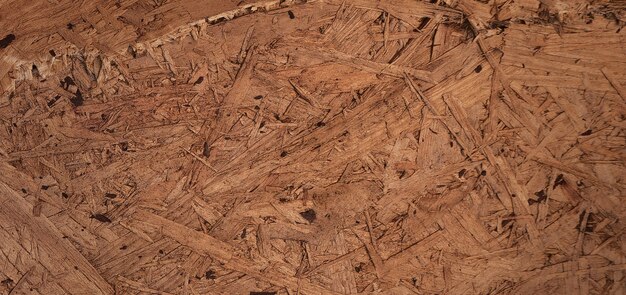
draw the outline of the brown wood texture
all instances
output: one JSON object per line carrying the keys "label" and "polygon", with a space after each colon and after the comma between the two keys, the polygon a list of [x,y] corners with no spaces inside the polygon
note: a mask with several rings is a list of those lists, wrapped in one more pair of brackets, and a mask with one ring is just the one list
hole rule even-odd
{"label": "brown wood texture", "polygon": [[622,0],[278,0],[259,1],[121,0],[114,1],[0,0],[0,294],[500,294],[626,294],[626,202],[626,38],[624,30],[626,3]]}

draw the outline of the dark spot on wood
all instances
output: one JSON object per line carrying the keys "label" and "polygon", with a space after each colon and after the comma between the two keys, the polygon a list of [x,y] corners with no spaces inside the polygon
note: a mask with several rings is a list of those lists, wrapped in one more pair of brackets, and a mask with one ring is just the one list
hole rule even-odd
{"label": "dark spot on wood", "polygon": [[89,217],[103,223],[110,223],[112,222],[111,219],[106,216],[102,214],[93,214]]}
{"label": "dark spot on wood", "polygon": [[216,279],[217,277],[214,270],[213,270],[210,269],[205,272],[205,278],[208,279]]}
{"label": "dark spot on wood", "polygon": [[56,53],[52,48],[51,50],[50,48],[49,53],[52,57],[56,57]]}
{"label": "dark spot on wood", "polygon": [[106,193],[105,196],[105,198],[112,199],[116,198],[117,196],[117,194],[113,193]]}
{"label": "dark spot on wood", "polygon": [[[9,288],[12,288],[13,286],[14,281],[10,278],[3,279],[1,283]],[[9,294],[8,292],[7,294]]]}
{"label": "dark spot on wood", "polygon": [[41,188],[42,190],[46,190],[50,187],[46,185],[42,185]]}
{"label": "dark spot on wood", "polygon": [[478,65],[474,70],[475,73],[480,73],[482,70],[482,65]]}
{"label": "dark spot on wood", "polygon": [[560,185],[562,185],[566,183],[565,179],[564,178],[563,174],[559,174],[556,178],[554,182],[553,189]]}
{"label": "dark spot on wood", "polygon": [[123,245],[119,248],[121,250],[125,250],[129,247],[127,245]]}
{"label": "dark spot on wood", "polygon": [[5,280],[2,280],[2,284],[6,285],[14,283],[12,282],[14,281],[10,278],[6,278]]}
{"label": "dark spot on wood", "polygon": [[424,17],[420,22],[419,26],[416,29],[416,31],[420,31],[424,29],[427,25],[429,23],[430,19],[429,17]]}
{"label": "dark spot on wood", "polygon": [[33,77],[40,78],[40,73],[36,65],[34,63],[31,68],[31,72],[33,76]]}
{"label": "dark spot on wood", "polygon": [[547,195],[545,190],[540,190],[542,191],[535,192],[534,195],[538,197],[537,202],[542,202],[546,200],[547,199]]}
{"label": "dark spot on wood", "polygon": [[323,121],[319,121],[321,122],[316,123],[317,128],[318,127],[322,127],[326,125]]}
{"label": "dark spot on wood", "polygon": [[461,169],[458,173],[458,176],[461,177],[466,173],[466,169],[465,168]]}
{"label": "dark spot on wood", "polygon": [[121,150],[124,151],[128,151],[129,147],[129,146],[128,142],[121,142],[119,145]]}
{"label": "dark spot on wood", "polygon": [[317,218],[315,210],[311,209],[308,209],[300,213],[300,215],[305,219],[311,223],[313,223],[316,219]]}
{"label": "dark spot on wood", "polygon": [[72,78],[68,76],[66,76],[60,83],[61,87],[65,89],[66,91],[69,87],[70,86],[75,85],[75,84]]}
{"label": "dark spot on wood", "polygon": [[127,52],[130,53],[133,58],[133,59],[137,58],[137,53],[133,47],[129,45],[127,49]]}
{"label": "dark spot on wood", "polygon": [[280,155],[280,157],[286,157],[288,154],[288,152],[286,151],[282,151]]}
{"label": "dark spot on wood", "polygon": [[354,267],[354,269],[357,273],[360,272],[361,272],[362,268],[362,266],[360,265],[356,265],[358,266]]}
{"label": "dark spot on wood", "polygon": [[294,15],[293,11],[290,10],[286,13],[288,13],[290,19],[295,19],[295,13]]}
{"label": "dark spot on wood", "polygon": [[208,158],[210,155],[211,149],[209,143],[205,141],[203,144],[203,151],[202,153],[204,157]]}
{"label": "dark spot on wood", "polygon": [[76,94],[77,95],[70,99],[70,100],[72,104],[76,107],[83,105],[84,101],[82,94],[80,90],[77,90]]}
{"label": "dark spot on wood", "polygon": [[0,40],[0,48],[5,48],[9,46],[15,39],[15,35],[13,34],[8,34],[8,35],[4,37],[4,38]]}
{"label": "dark spot on wood", "polygon": [[257,95],[253,98],[256,100],[258,100],[263,99],[263,95]]}
{"label": "dark spot on wood", "polygon": [[67,29],[69,30],[73,30],[74,26],[75,28],[74,24],[70,23],[67,24]]}
{"label": "dark spot on wood", "polygon": [[482,170],[484,171],[481,171],[481,176],[486,176],[487,174],[486,170]]}
{"label": "dark spot on wood", "polygon": [[201,84],[204,80],[204,76],[203,78],[202,76],[198,78],[194,83],[194,85],[196,85]]}
{"label": "dark spot on wood", "polygon": [[61,97],[60,95],[56,95],[54,98],[47,103],[48,107],[52,107]]}
{"label": "dark spot on wood", "polygon": [[583,231],[589,233],[594,231],[595,227],[595,226],[598,222],[599,221],[595,214],[592,212],[590,212],[588,216],[587,222],[585,227]]}
{"label": "dark spot on wood", "polygon": [[[586,210],[582,210],[579,215],[579,219],[578,223],[575,228],[580,231],[582,231],[581,228],[582,222],[583,224],[585,213],[586,215]],[[589,222],[589,219],[588,220]]]}
{"label": "dark spot on wood", "polygon": [[498,28],[503,30],[509,27],[509,21],[496,21],[498,20],[489,22],[489,28],[494,29]]}
{"label": "dark spot on wood", "polygon": [[163,255],[164,253],[165,252],[161,249],[157,252],[159,252],[159,254]]}
{"label": "dark spot on wood", "polygon": [[65,199],[69,198],[69,195],[67,193],[63,192],[61,193],[63,194],[61,194],[63,198],[67,198]]}
{"label": "dark spot on wood", "polygon": [[589,129],[584,132],[579,135],[583,136],[588,136],[592,134],[592,129]]}
{"label": "dark spot on wood", "polygon": [[27,193],[27,190],[24,188],[21,189],[22,193]]}
{"label": "dark spot on wood", "polygon": [[289,201],[289,199],[287,198],[281,198],[278,200],[282,203],[285,203]]}

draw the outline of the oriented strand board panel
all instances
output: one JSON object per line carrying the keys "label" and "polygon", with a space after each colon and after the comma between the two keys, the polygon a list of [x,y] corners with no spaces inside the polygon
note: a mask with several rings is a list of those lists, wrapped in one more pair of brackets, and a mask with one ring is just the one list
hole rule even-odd
{"label": "oriented strand board panel", "polygon": [[617,0],[480,0],[344,0],[192,1],[187,0],[0,1],[0,294],[499,294],[626,294],[626,193],[626,31],[626,4]]}

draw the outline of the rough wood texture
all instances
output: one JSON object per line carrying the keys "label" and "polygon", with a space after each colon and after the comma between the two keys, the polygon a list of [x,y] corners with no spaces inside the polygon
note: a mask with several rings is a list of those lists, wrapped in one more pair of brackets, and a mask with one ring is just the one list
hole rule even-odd
{"label": "rough wood texture", "polygon": [[449,0],[191,1],[187,0],[35,1],[10,0],[0,2],[0,294],[622,294],[626,293],[625,193],[626,189],[626,38],[623,31],[626,3],[620,0]]}

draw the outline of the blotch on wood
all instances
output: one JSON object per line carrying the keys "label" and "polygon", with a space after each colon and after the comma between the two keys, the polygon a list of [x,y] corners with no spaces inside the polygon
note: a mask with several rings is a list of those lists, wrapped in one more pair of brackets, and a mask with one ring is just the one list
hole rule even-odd
{"label": "blotch on wood", "polygon": [[16,38],[14,34],[9,34],[4,37],[5,38],[0,39],[0,48],[5,48],[9,46]]}
{"label": "blotch on wood", "polygon": [[300,211],[300,215],[309,222],[312,223],[316,220],[317,216],[315,209],[311,209],[311,208],[301,212]]}
{"label": "blotch on wood", "polygon": [[558,174],[556,178],[555,179],[553,186],[553,189],[557,187],[557,186],[564,185],[566,182],[563,174]]}
{"label": "blotch on wood", "polygon": [[93,214],[89,217],[103,223],[110,223],[113,221],[110,218],[103,214]]}

